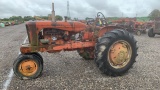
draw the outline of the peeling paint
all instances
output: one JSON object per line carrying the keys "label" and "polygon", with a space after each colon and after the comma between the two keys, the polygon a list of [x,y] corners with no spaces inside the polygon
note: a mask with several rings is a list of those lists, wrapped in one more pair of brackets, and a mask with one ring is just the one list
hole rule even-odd
{"label": "peeling paint", "polygon": [[106,46],[105,45],[101,45],[100,48],[100,52],[98,54],[98,60],[101,59],[102,55],[102,54],[106,48]]}

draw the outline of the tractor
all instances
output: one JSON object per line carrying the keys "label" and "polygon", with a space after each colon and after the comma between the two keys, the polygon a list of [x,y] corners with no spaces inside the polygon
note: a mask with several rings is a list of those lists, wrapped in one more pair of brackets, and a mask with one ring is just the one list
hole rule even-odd
{"label": "tractor", "polygon": [[144,22],[135,21],[137,20],[134,18],[123,18],[121,19],[112,21],[111,25],[112,24],[114,24],[120,27],[122,27],[126,30],[130,32],[134,32],[135,34],[139,36],[143,33],[145,34],[146,32],[146,26]]}
{"label": "tractor", "polygon": [[16,76],[21,79],[34,79],[38,77],[42,74],[43,68],[43,62],[44,64],[43,57],[37,52],[44,52],[53,53],[62,51],[72,51],[77,50],[80,56],[86,60],[94,60],[96,64],[95,64],[99,69],[101,71],[105,74],[111,76],[120,76],[126,73],[132,66],[136,60],[135,61],[137,54],[137,42],[134,38],[134,36],[127,31],[120,27],[107,25],[107,22],[100,22],[104,24],[102,25],[95,25],[101,20],[100,16],[104,18],[105,19],[104,15],[100,12],[97,12],[97,17],[92,24],[87,24],[75,21],[67,21],[65,18],[65,21],[30,21],[26,23],[26,28],[28,36],[29,43],[21,45],[20,50],[21,53],[14,62],[13,66],[13,70]]}
{"label": "tractor", "polygon": [[153,37],[157,34],[160,35],[160,18],[156,18],[154,22],[153,21],[152,26],[148,31],[148,35],[149,37]]}

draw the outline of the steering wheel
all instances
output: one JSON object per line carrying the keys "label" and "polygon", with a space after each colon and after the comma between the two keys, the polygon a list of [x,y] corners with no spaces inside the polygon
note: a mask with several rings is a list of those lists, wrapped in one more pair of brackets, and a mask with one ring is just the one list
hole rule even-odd
{"label": "steering wheel", "polygon": [[[103,25],[107,25],[107,20],[104,15],[103,13],[99,12],[97,14],[97,20],[98,18],[99,22],[100,20]],[[104,20],[101,20],[99,17],[101,16],[101,14]]]}

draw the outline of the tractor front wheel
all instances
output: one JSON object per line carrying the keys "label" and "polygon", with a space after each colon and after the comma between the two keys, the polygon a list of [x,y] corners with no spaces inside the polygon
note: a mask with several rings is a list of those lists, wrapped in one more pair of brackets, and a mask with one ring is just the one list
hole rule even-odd
{"label": "tractor front wheel", "polygon": [[151,28],[150,30],[149,28],[148,35],[150,37],[154,37],[155,35],[153,32],[153,28]]}
{"label": "tractor front wheel", "polygon": [[33,52],[35,53],[28,53],[24,55],[32,55],[39,58],[39,59],[43,66],[43,62],[44,64],[43,57],[37,52]]}
{"label": "tractor front wheel", "polygon": [[103,36],[100,38],[98,40],[95,47],[95,61],[100,70],[104,73],[108,75],[114,76],[118,76],[123,74],[129,70],[132,66],[135,61],[137,54],[138,56],[137,51],[136,41],[133,36],[133,35],[128,32],[129,31],[121,30],[114,30],[110,32],[108,32]]}
{"label": "tractor front wheel", "polygon": [[141,35],[141,31],[139,30],[137,30],[136,33],[136,35],[140,36]]}
{"label": "tractor front wheel", "polygon": [[43,68],[43,64],[41,62],[40,58],[34,55],[20,55],[15,61],[13,65],[13,70],[16,76],[20,78],[21,79],[34,79],[41,75]]}

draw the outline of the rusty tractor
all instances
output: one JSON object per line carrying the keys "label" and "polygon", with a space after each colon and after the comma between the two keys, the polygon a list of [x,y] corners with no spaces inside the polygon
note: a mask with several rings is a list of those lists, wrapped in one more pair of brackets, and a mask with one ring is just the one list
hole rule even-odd
{"label": "rusty tractor", "polygon": [[151,25],[153,27],[149,27],[151,28],[148,30],[148,35],[149,37],[153,37],[157,34],[160,35],[160,18],[156,18],[158,19],[155,19],[154,23],[153,21]]}
{"label": "rusty tractor", "polygon": [[21,53],[14,62],[13,67],[13,68],[15,75],[21,79],[32,79],[36,78],[41,75],[43,68],[43,57],[37,52],[45,52],[52,53],[59,52],[63,50],[66,51],[70,51],[77,50],[77,51],[81,57],[82,57],[86,60],[94,60],[96,64],[100,71],[107,75],[113,76],[117,76],[122,75],[128,71],[131,68],[135,61],[137,55],[137,47],[136,42],[137,42],[134,38],[134,36],[127,31],[120,28],[116,26],[109,26],[105,23],[103,23],[107,25],[102,25],[98,26],[95,24],[100,21],[99,16],[104,16],[100,11],[97,15],[98,16],[95,20],[95,23],[87,25],[83,23],[74,21],[70,22],[65,20],[66,21],[59,21],[55,22],[49,21],[31,21],[26,23],[26,27],[28,36],[29,43],[27,44],[22,44],[20,48]]}
{"label": "rusty tractor", "polygon": [[137,21],[136,20],[135,18],[123,18],[118,20],[112,21],[113,23],[111,24],[114,24],[125,29],[126,30],[130,32],[134,32],[135,34],[139,36],[143,33],[145,34],[146,32],[146,23]]}

